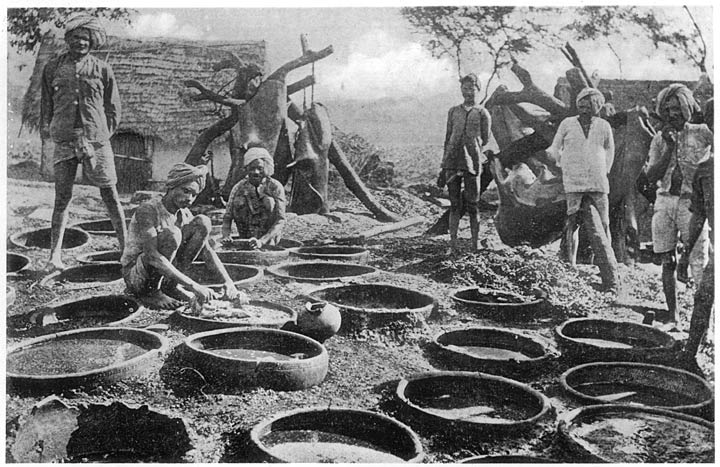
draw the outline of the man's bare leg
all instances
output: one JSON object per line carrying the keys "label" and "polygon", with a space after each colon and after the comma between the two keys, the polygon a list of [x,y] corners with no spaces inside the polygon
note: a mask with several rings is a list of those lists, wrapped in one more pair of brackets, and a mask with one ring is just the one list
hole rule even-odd
{"label": "man's bare leg", "polygon": [[[191,222],[182,227],[182,240],[177,250],[174,264],[183,274],[198,257],[210,235],[212,227],[210,219],[206,216],[202,215],[198,215],[193,218]],[[161,285],[162,292],[169,296],[179,300],[188,300],[187,296],[177,289],[177,284],[165,278]]]}
{"label": "man's bare leg", "polygon": [[[146,262],[144,265],[146,270],[150,276],[145,288],[146,292],[137,295],[138,297],[145,306],[152,309],[175,309],[182,305],[185,301],[169,296],[159,288],[163,281],[163,277],[159,270]],[[179,229],[168,230],[158,233],[158,237],[157,244],[159,253],[167,258],[171,261],[175,258],[178,248],[181,242],[181,234]],[[143,260],[144,256],[141,256],[139,260]]]}
{"label": "man's bare leg", "polygon": [[77,167],[77,162],[69,161],[65,161],[55,165],[55,196],[54,205],[51,222],[51,234],[50,257],[47,265],[45,269],[49,272],[66,269],[62,260],[62,244],[66,227],[67,226],[69,206],[72,199],[72,195],[75,175]]}
{"label": "man's bare leg", "polygon": [[578,213],[568,215],[565,225],[565,238],[567,259],[571,267],[574,269],[576,268],[576,262],[579,240],[578,225],[577,223]]}
{"label": "man's bare leg", "polygon": [[124,212],[120,203],[119,196],[116,186],[114,184],[113,186],[100,188],[101,197],[105,204],[109,214],[111,222],[116,232],[119,243],[120,251],[124,250],[125,240],[127,233],[127,228],[124,216]]}
{"label": "man's bare leg", "polygon": [[676,273],[676,259],[674,250],[668,252],[662,253],[662,279],[663,291],[665,296],[669,314],[668,321],[671,325],[675,325],[678,321],[677,303],[676,280],[675,271]]}

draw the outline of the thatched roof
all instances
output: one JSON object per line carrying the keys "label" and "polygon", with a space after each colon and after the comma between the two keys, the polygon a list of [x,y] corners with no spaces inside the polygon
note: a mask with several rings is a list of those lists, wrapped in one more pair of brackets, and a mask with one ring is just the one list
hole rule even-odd
{"label": "thatched roof", "polygon": [[[265,68],[265,41],[221,42],[192,41],[161,38],[143,40],[109,37],[106,46],[92,53],[111,64],[117,80],[121,98],[122,110],[121,122],[118,131],[131,131],[174,143],[194,142],[197,133],[218,120],[217,107],[206,101],[193,101],[190,97],[198,92],[183,85],[183,80],[196,79],[215,91],[235,75],[228,70],[213,73],[212,67],[233,53],[246,63]],[[43,67],[51,57],[65,50],[64,40],[47,34],[40,47],[30,84],[23,101],[23,120],[29,129],[38,130],[40,106],[40,84]]]}

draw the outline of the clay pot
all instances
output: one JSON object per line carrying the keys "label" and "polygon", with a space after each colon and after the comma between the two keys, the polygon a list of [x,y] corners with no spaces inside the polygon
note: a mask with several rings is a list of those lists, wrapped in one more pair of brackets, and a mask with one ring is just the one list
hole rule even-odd
{"label": "clay pot", "polygon": [[305,310],[298,316],[297,325],[299,332],[322,343],[322,342],[336,334],[340,327],[341,323],[341,315],[339,309],[334,305],[324,302],[307,302],[305,305]]}

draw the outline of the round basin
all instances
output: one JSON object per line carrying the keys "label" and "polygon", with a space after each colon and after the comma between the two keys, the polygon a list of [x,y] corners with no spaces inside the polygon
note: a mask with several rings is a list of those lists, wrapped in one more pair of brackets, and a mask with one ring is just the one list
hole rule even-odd
{"label": "round basin", "polygon": [[16,274],[21,272],[27,268],[30,263],[30,259],[26,256],[21,254],[8,252],[6,254],[6,260],[7,264],[6,266],[8,274]]}
{"label": "round basin", "polygon": [[152,358],[167,350],[169,344],[165,338],[155,333],[140,329],[117,327],[106,327],[102,328],[88,328],[57,333],[33,339],[11,349],[7,352],[6,367],[7,381],[12,388],[34,391],[52,391],[83,386],[105,385],[142,372],[147,369]]}
{"label": "round basin", "polygon": [[[99,235],[115,236],[117,235],[115,230],[110,219],[108,218],[106,219],[98,220],[81,222],[73,225],[74,228],[82,229],[83,230],[90,234]],[[131,219],[126,219],[126,225],[128,225]]]}
{"label": "round basin", "polygon": [[583,362],[600,361],[624,361],[653,362],[660,363],[668,359],[674,350],[676,342],[672,336],[654,327],[633,322],[586,318],[569,319],[560,325],[555,330],[556,339],[563,355],[571,360]]}
{"label": "round basin", "polygon": [[[247,250],[250,248],[249,244],[249,240],[245,238],[241,238],[237,235],[233,235],[232,238],[233,242],[225,248],[227,249],[238,250]],[[278,241],[276,246],[283,249],[287,249],[300,247],[303,245],[301,241],[286,238],[282,238]]]}
{"label": "round basin", "polygon": [[241,386],[260,386],[278,390],[300,390],[319,384],[324,380],[328,369],[328,354],[326,349],[316,341],[305,336],[291,332],[274,329],[258,328],[233,328],[209,331],[195,334],[188,337],[183,344],[190,361],[203,375],[223,384],[235,384]]}
{"label": "round basin", "polygon": [[[40,229],[28,230],[16,233],[10,236],[10,243],[17,247],[26,248],[34,248],[49,249],[51,245],[51,228],[42,228]],[[61,248],[65,250],[72,250],[83,246],[88,243],[90,239],[88,233],[80,229],[69,227],[65,229]]]}
{"label": "round basin", "polygon": [[561,375],[560,381],[564,389],[577,399],[587,404],[622,403],[630,403],[678,411],[695,415],[703,415],[710,411],[714,394],[712,387],[703,379],[686,371],[659,365],[621,362],[604,362],[583,364],[570,369]]}
{"label": "round basin", "polygon": [[466,458],[458,462],[462,464],[471,463],[476,463],[503,464],[508,463],[512,464],[559,463],[559,461],[543,457],[524,455],[482,455]]}
{"label": "round basin", "polygon": [[216,252],[222,263],[226,264],[247,264],[268,266],[279,263],[285,260],[289,257],[289,250],[278,246],[267,245],[260,249],[240,249],[232,250],[222,246]]}
{"label": "round basin", "polygon": [[325,287],[314,290],[308,295],[316,300],[329,302],[338,307],[341,313],[341,331],[355,330],[380,327],[391,323],[400,321],[418,325],[422,324],[432,311],[435,302],[432,296],[419,292],[383,283],[351,284]]}
{"label": "round basin", "polygon": [[248,315],[229,318],[207,318],[194,315],[186,306],[179,309],[173,315],[176,320],[183,326],[198,332],[236,327],[259,327],[279,329],[289,322],[295,322],[297,318],[297,312],[286,306],[265,301],[251,300],[248,305],[244,305],[241,310]]}
{"label": "round basin", "polygon": [[122,265],[117,261],[116,263],[94,264],[87,264],[66,269],[49,275],[41,280],[40,285],[45,286],[49,286],[55,282],[60,282],[72,284],[79,284],[85,287],[95,287],[116,281],[122,280]]}
{"label": "round basin", "polygon": [[266,271],[280,278],[298,281],[319,282],[346,280],[378,273],[376,268],[364,265],[360,265],[338,262],[330,262],[317,261],[313,262],[302,262],[281,264],[269,267]]}
{"label": "round basin", "polygon": [[117,263],[121,261],[122,251],[118,250],[109,250],[103,251],[90,253],[77,256],[77,260],[82,264],[100,264]]}
{"label": "round basin", "polygon": [[632,463],[714,463],[714,424],[703,419],[668,410],[627,404],[609,404],[588,406],[565,413],[561,418],[558,428],[561,438],[570,450],[582,458],[582,462]]}
{"label": "round basin", "polygon": [[[202,262],[197,262],[190,265],[188,269],[184,271],[187,276],[202,285],[214,288],[220,288],[224,287],[224,281],[222,276],[212,271]],[[236,286],[239,287],[248,285],[258,281],[263,277],[263,270],[256,267],[233,264],[225,264],[225,268]]]}
{"label": "round basin", "polygon": [[369,254],[368,250],[361,247],[332,245],[328,246],[305,246],[291,249],[289,254],[307,260],[317,260],[330,261],[349,262],[357,264],[365,264],[368,262]]}
{"label": "round basin", "polygon": [[282,413],[261,422],[252,429],[250,435],[252,443],[264,454],[265,460],[286,463],[371,463],[378,464],[407,462],[420,463],[424,455],[420,441],[415,433],[405,425],[390,417],[365,410],[346,408],[309,408]]}
{"label": "round basin", "polygon": [[491,318],[500,321],[528,321],[544,316],[543,299],[528,298],[514,292],[476,287],[467,287],[454,292],[451,297],[461,309],[481,317]]}
{"label": "round basin", "polygon": [[523,377],[535,374],[545,366],[554,356],[549,352],[547,343],[537,338],[531,337],[512,331],[488,327],[474,328],[450,331],[438,335],[434,340],[435,345],[454,370],[478,371],[509,376]]}
{"label": "round basin", "polygon": [[85,328],[103,326],[120,326],[136,317],[144,308],[137,300],[131,297],[122,295],[103,295],[86,297],[39,308],[26,315],[29,323],[38,326],[47,326],[55,330],[59,327]]}
{"label": "round basin", "polygon": [[504,377],[472,372],[454,372],[436,371],[417,374],[402,379],[397,387],[397,396],[417,423],[422,424],[426,429],[438,431],[453,428],[469,432],[478,431],[505,435],[533,429],[550,410],[549,400],[539,392],[524,384]]}

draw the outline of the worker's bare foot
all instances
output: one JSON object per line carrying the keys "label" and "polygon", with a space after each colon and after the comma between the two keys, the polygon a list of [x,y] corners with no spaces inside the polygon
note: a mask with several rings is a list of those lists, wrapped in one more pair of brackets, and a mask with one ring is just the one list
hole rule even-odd
{"label": "worker's bare foot", "polygon": [[143,304],[145,306],[151,309],[171,310],[179,307],[185,303],[172,297],[159,290],[158,290],[148,294],[139,296],[137,297]]}

